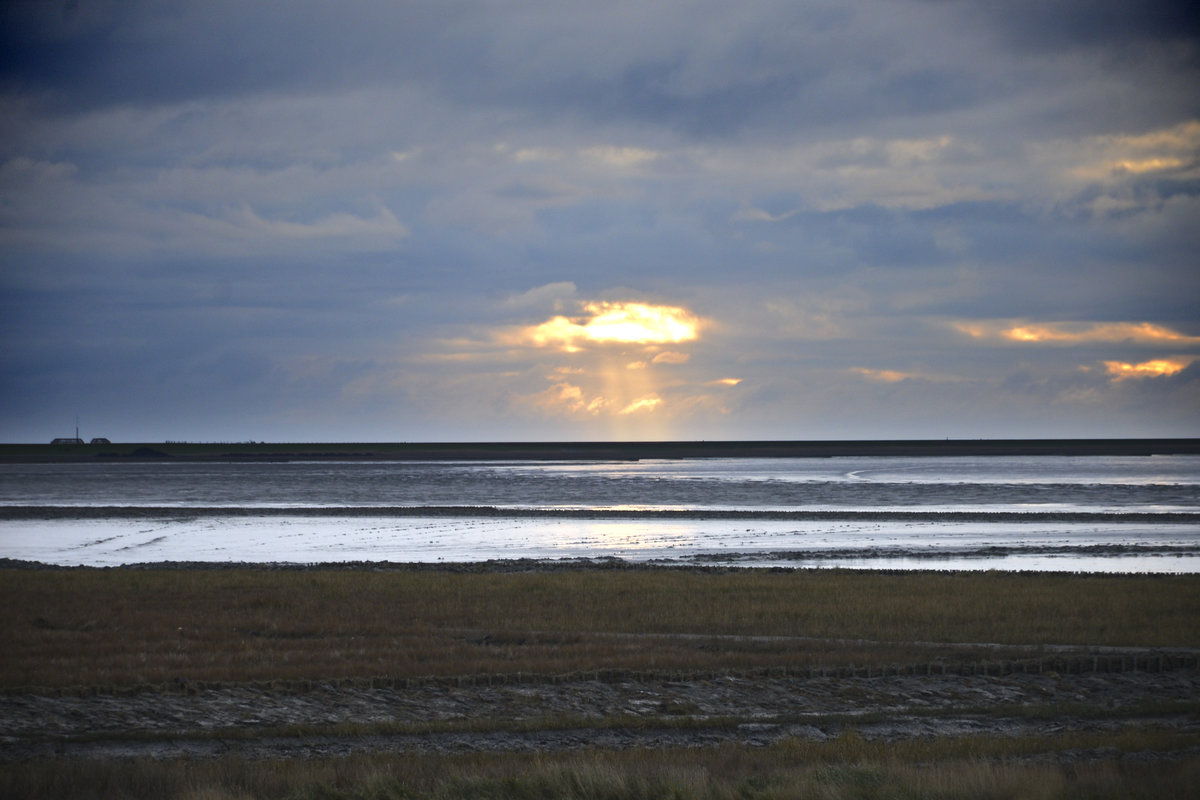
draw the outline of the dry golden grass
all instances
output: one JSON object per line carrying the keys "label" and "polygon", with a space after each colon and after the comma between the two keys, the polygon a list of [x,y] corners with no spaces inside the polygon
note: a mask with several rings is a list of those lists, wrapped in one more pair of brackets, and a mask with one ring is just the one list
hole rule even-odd
{"label": "dry golden grass", "polygon": [[[887,664],[980,657],[965,645],[986,642],[1014,645],[1072,644],[1165,647],[1200,647],[1200,577],[817,571],[716,571],[589,569],[508,573],[466,573],[453,571],[229,568],[196,570],[0,570],[0,686],[113,685],[195,680],[224,682],[531,672],[546,674],[603,669],[699,671],[840,664]],[[914,647],[911,642],[944,642],[941,648]],[[762,640],[711,637],[804,637]]]}

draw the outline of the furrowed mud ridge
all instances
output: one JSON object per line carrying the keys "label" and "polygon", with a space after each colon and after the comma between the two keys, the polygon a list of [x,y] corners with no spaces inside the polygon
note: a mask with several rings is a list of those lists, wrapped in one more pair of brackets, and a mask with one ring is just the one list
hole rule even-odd
{"label": "furrowed mud ridge", "polygon": [[[1111,731],[1150,726],[1190,733],[1200,731],[1194,705],[1200,686],[1194,653],[1075,658],[1025,662],[1004,672],[1001,661],[972,675],[962,667],[949,674],[871,674],[864,667],[789,674],[787,670],[707,675],[652,676],[610,671],[581,676],[489,675],[424,680],[368,680],[217,685],[186,683],[105,691],[83,686],[54,691],[11,690],[0,695],[0,762],[59,756],[78,758],[198,758],[234,755],[249,758],[301,758],[383,752],[546,751],[585,748],[682,747],[731,742],[762,746],[789,737],[823,740],[852,731],[863,738],[889,740],[916,737],[974,734],[1010,736],[1078,731]],[[1153,753],[1144,758],[1175,758],[1189,753]],[[1092,671],[1094,665],[1119,666],[1126,671]]]}

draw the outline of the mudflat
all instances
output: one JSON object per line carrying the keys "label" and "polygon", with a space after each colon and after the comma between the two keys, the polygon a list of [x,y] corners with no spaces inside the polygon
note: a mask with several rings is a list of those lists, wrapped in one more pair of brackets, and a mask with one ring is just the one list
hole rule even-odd
{"label": "mudflat", "polygon": [[[6,722],[0,757],[8,762],[55,757],[98,759],[240,757],[257,759],[318,758],[385,753],[545,752],[602,748],[692,747],[732,743],[760,747],[795,738],[824,743],[852,733],[867,740],[888,742],[942,736],[1049,737],[1063,732],[1111,735],[1153,729],[1177,734],[1176,750],[1139,751],[1139,759],[1171,759],[1200,753],[1196,703],[1200,686],[1195,667],[1149,671],[1057,673],[1053,671],[1004,673],[998,661],[990,674],[865,674],[792,675],[748,672],[705,675],[506,676],[492,680],[385,682],[315,682],[305,688],[272,685],[176,686],[137,691],[12,692],[0,695],[0,717]],[[1083,760],[1097,755],[1076,750],[1069,757]],[[1078,669],[1086,659],[1060,660]]]}

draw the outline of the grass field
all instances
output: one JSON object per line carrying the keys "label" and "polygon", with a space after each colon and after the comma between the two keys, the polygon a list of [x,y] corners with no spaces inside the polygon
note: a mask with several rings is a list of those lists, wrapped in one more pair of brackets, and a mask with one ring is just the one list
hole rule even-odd
{"label": "grass field", "polygon": [[0,570],[0,687],[152,684],[177,680],[252,681],[455,675],[504,672],[561,673],[602,669],[703,671],[774,666],[885,665],[940,659],[980,659],[972,644],[1200,647],[1200,577],[984,573],[893,573],[830,571],[579,570],[480,574],[415,570],[274,570],[242,568],[194,570]]}
{"label": "grass field", "polygon": [[[498,675],[567,676],[601,670],[719,674],[742,670],[937,663],[951,667],[991,659],[1036,657],[1056,645],[1183,649],[1200,647],[1200,576],[1179,576],[656,569],[582,569],[518,572],[409,569],[274,569],[244,567],[204,569],[0,569],[0,688],[12,696],[60,691],[109,693],[170,691],[191,681],[221,685],[455,678]],[[0,797],[360,798],[559,797],[591,798],[1188,797],[1200,778],[1194,703],[1174,707],[1194,723],[1171,729],[1125,724],[1036,736],[957,735],[868,742],[850,731],[824,742],[793,738],[765,747],[725,744],[706,747],[528,753],[388,754],[261,761],[231,755],[208,759],[39,760],[0,764]],[[507,729],[483,710],[457,725]],[[1166,760],[1142,757],[1154,753],[1175,753]]]}
{"label": "grass field", "polygon": [[538,798],[570,800],[800,800],[808,798],[885,800],[1075,800],[1190,800],[1200,782],[1200,759],[1166,762],[1100,760],[1066,765],[1036,760],[1039,755],[1063,745],[1135,752],[1146,745],[1168,747],[1174,744],[1146,736],[1135,740],[1113,736],[998,741],[978,736],[912,742],[900,747],[868,743],[851,735],[830,743],[812,744],[793,740],[769,748],[719,747],[536,755],[375,756],[307,761],[248,761],[236,758],[162,762],[59,762],[15,767],[0,764],[0,793],[29,800],[72,798],[180,798],[184,800],[247,800],[251,798],[292,798],[296,800],[473,800],[477,798]]}

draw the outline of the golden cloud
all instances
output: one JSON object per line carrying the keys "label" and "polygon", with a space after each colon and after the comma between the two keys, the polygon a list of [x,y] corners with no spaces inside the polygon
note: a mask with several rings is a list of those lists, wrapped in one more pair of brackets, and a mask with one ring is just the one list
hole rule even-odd
{"label": "golden cloud", "polygon": [[533,355],[530,350],[543,350],[534,357],[540,362],[546,384],[532,393],[515,395],[515,401],[534,413],[609,424],[615,432],[628,432],[634,425],[640,436],[658,434],[659,426],[689,413],[725,411],[715,403],[696,404],[708,395],[697,394],[699,386],[736,386],[741,378],[697,379],[690,369],[677,366],[691,363],[692,355],[683,349],[699,338],[704,327],[710,324],[682,306],[633,301],[604,301],[582,302],[561,299],[565,291],[556,291],[553,300],[572,303],[566,312],[547,317],[535,324],[510,327],[493,334],[491,345],[500,344],[506,356],[517,360]]}
{"label": "golden cloud", "polygon": [[1200,121],[1191,120],[1172,127],[1133,136],[1124,135],[1089,137],[1082,140],[1059,141],[1046,148],[1047,159],[1060,162],[1064,159],[1079,161],[1067,170],[1068,175],[1078,180],[1093,181],[1105,181],[1131,175],[1143,175],[1158,172],[1182,170],[1189,174],[1195,174],[1197,148],[1200,147]]}
{"label": "golden cloud", "polygon": [[634,302],[598,302],[584,304],[584,314],[575,317],[557,316],[540,324],[520,329],[513,338],[519,342],[541,347],[557,347],[567,352],[578,352],[587,344],[621,343],[628,344],[674,344],[697,339],[700,321],[692,313],[681,307],[665,306]]}
{"label": "golden cloud", "polygon": [[1161,325],[1144,322],[1083,323],[1052,322],[1043,323],[1008,322],[967,322],[955,323],[954,327],[962,333],[978,339],[990,339],[1022,343],[1061,344],[1065,345],[1110,342],[1133,342],[1143,344],[1168,344],[1191,345],[1200,344],[1200,337],[1189,336]]}
{"label": "golden cloud", "polygon": [[1122,160],[1114,163],[1114,170],[1135,174],[1139,174],[1174,169],[1184,166],[1185,162],[1178,158],[1148,158],[1137,160]]}
{"label": "golden cloud", "polygon": [[1135,364],[1116,361],[1104,361],[1105,368],[1114,382],[1130,379],[1170,376],[1179,373],[1195,361],[1195,357],[1157,359]]}
{"label": "golden cloud", "polygon": [[609,402],[603,397],[599,396],[588,398],[581,387],[564,381],[550,386],[532,398],[533,405],[545,411],[570,414],[596,414]]}
{"label": "golden cloud", "polygon": [[652,393],[636,399],[620,410],[619,414],[626,415],[639,412],[653,411],[662,403],[662,399],[655,393]]}
{"label": "golden cloud", "polygon": [[551,409],[562,409],[573,411],[583,407],[583,395],[580,387],[564,382],[549,387],[535,397],[535,404],[541,407]]}

